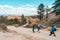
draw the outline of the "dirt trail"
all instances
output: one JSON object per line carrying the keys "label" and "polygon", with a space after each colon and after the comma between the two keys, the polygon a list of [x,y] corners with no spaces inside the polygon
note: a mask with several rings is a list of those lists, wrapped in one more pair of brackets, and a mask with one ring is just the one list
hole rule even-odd
{"label": "dirt trail", "polygon": [[[25,28],[19,27],[17,28],[12,26],[8,26],[8,29],[15,31],[15,32],[10,33],[8,32],[4,33],[0,32],[0,40],[60,40],[60,34],[59,36],[60,32],[60,31],[57,31],[56,34],[57,36],[56,37],[52,36],[49,36],[49,31],[41,30],[40,29],[40,33],[37,32],[33,33],[31,28]],[[38,29],[34,30],[37,31],[37,30]]]}

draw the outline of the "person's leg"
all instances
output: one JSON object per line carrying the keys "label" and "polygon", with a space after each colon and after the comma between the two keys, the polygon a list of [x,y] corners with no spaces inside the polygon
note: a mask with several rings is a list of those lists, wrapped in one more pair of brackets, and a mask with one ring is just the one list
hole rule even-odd
{"label": "person's leg", "polygon": [[33,33],[35,32],[34,29],[32,29]]}
{"label": "person's leg", "polygon": [[52,32],[50,32],[50,37],[52,34]]}
{"label": "person's leg", "polygon": [[54,32],[53,31],[54,36],[56,36]]}
{"label": "person's leg", "polygon": [[40,33],[39,29],[40,30],[38,27],[38,32]]}

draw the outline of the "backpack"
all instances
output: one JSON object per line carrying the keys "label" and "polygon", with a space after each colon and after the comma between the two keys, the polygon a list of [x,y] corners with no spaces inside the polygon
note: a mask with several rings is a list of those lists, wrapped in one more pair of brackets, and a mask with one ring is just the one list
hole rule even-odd
{"label": "backpack", "polygon": [[40,30],[40,25],[38,25],[37,26]]}
{"label": "backpack", "polygon": [[58,29],[54,28],[54,32],[55,31]]}

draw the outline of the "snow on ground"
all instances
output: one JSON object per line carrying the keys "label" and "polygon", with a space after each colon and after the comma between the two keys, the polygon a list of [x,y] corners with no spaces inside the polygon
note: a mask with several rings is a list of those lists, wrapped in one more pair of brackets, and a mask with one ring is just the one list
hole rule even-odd
{"label": "snow on ground", "polygon": [[17,32],[7,32],[3,33],[5,32],[0,32],[0,40],[60,40],[60,34],[59,36],[60,32],[60,31],[57,31],[56,33],[56,37],[52,36],[49,36],[49,31],[44,30],[40,30],[40,34],[39,32],[36,32],[37,30],[36,28],[35,31],[35,33],[32,32],[32,28],[28,28],[16,27],[12,26],[8,26],[7,25],[8,29],[16,31]]}

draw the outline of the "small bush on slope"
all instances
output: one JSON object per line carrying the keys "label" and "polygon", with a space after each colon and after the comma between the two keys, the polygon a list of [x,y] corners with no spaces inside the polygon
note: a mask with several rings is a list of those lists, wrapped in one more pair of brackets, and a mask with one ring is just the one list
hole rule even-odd
{"label": "small bush on slope", "polygon": [[0,23],[0,30],[7,30],[6,24],[2,23]]}

